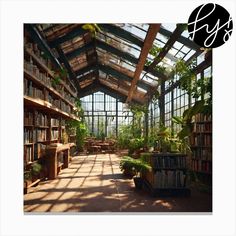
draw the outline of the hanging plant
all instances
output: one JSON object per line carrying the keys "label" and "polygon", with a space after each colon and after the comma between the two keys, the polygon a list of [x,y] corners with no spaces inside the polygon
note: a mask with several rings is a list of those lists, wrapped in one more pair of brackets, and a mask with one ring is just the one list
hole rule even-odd
{"label": "hanging plant", "polygon": [[157,57],[160,52],[161,52],[163,48],[155,45],[153,45],[149,52],[152,56]]}
{"label": "hanging plant", "polygon": [[91,33],[93,38],[94,37],[95,37],[97,32],[101,32],[101,31],[100,27],[96,24],[85,24],[81,27],[85,30],[89,30]]}
{"label": "hanging plant", "polygon": [[54,74],[54,77],[52,81],[52,84],[54,87],[60,84],[61,80],[66,80],[64,79],[68,78],[68,73],[66,69],[64,68],[59,69],[61,70],[56,70]]}

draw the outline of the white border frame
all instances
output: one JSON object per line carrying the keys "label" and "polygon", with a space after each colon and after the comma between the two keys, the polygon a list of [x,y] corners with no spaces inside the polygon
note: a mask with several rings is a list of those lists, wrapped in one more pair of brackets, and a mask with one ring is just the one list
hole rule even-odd
{"label": "white border frame", "polygon": [[[206,1],[124,1],[55,1],[33,1],[7,0],[1,1],[0,14],[1,57],[0,102],[1,113],[0,120],[0,139],[1,143],[0,150],[0,182],[0,208],[1,212],[0,219],[0,235],[55,235],[59,236],[66,235],[110,235],[180,235],[184,236],[197,235],[235,235],[235,224],[236,220],[235,213],[235,155],[235,78],[235,41],[235,28],[229,42],[213,51],[213,143],[214,147],[213,158],[214,175],[213,180],[213,215],[186,215],[173,214],[151,215],[23,215],[22,159],[23,153],[22,147],[23,141],[22,127],[23,123],[23,85],[22,81],[23,57],[23,23],[76,23],[83,22],[110,23],[114,22],[147,23],[179,23],[186,22],[192,10]],[[234,24],[236,24],[235,13],[235,4],[233,0],[223,1],[214,2],[225,7],[233,17]]]}

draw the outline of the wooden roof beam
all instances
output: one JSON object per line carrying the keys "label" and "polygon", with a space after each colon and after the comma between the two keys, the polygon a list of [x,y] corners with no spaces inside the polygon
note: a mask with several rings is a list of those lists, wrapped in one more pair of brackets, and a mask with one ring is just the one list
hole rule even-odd
{"label": "wooden roof beam", "polygon": [[141,49],[143,45],[143,41],[135,35],[113,24],[99,24],[99,27],[101,27],[101,29],[107,32],[119,37],[140,47]]}
{"label": "wooden roof beam", "polygon": [[[181,35],[184,30],[183,24],[178,24],[172,35],[170,37],[165,45],[157,56],[158,57],[154,58],[153,62],[148,66],[147,71],[155,71],[155,69],[154,69],[163,59],[174,44],[176,41]],[[153,90],[153,88],[148,91],[147,95],[151,98],[157,89],[160,84],[159,82],[158,84]],[[166,79],[168,79],[167,77]]]}
{"label": "wooden roof beam", "polygon": [[[121,102],[125,102],[127,96],[127,92],[126,91],[122,91],[123,89],[122,90],[117,88],[118,89],[116,89],[112,87],[112,83],[106,82],[108,81],[100,80],[99,81],[102,86],[102,88],[105,88],[111,90],[109,91],[113,91],[113,93],[123,97],[123,101]],[[132,100],[133,101],[137,103],[142,104],[143,102],[144,101],[140,98],[139,100],[137,97],[133,97]]]}
{"label": "wooden roof beam", "polygon": [[182,24],[178,24],[178,25],[169,39],[165,45],[162,49],[161,51],[150,65],[149,64],[148,71],[154,70],[155,66],[162,61],[162,60],[166,55],[176,41],[181,35],[184,30],[184,28]]}
{"label": "wooden roof beam", "polygon": [[84,34],[89,31],[85,30],[80,26],[80,27],[74,29],[63,36],[57,38],[49,42],[50,47],[55,47],[59,44],[61,44],[74,38],[80,36],[84,35]]}
{"label": "wooden roof beam", "polygon": [[137,86],[138,81],[145,65],[146,59],[151,48],[158,32],[161,24],[150,24],[147,34],[145,38],[143,47],[142,47],[138,62],[134,75],[134,77],[131,83],[131,87],[129,92],[128,95],[126,102],[130,102],[132,99],[133,94]]}
{"label": "wooden roof beam", "polygon": [[[183,36],[180,36],[178,40],[181,43],[192,49],[197,50],[201,49],[200,48],[200,46],[196,44],[196,43],[189,39]],[[168,30],[161,27],[159,33],[167,37],[171,37],[172,34],[173,33]]]}

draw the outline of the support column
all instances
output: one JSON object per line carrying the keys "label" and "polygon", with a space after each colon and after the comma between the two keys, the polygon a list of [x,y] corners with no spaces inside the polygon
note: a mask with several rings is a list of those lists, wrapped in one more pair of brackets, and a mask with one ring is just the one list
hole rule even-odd
{"label": "support column", "polygon": [[116,98],[116,138],[118,135],[118,101]]}
{"label": "support column", "polygon": [[165,125],[165,81],[162,81],[161,84],[161,95],[159,100],[160,116],[160,123],[161,125]]}

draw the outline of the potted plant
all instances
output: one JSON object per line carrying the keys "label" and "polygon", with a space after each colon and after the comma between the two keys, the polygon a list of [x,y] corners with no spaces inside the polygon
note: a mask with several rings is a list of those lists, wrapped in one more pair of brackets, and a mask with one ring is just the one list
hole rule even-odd
{"label": "potted plant", "polygon": [[30,169],[26,169],[25,167],[24,176],[24,193],[27,193],[27,190],[28,186],[32,184],[36,179],[40,178],[40,174],[42,169],[42,165],[38,163],[36,163],[36,162],[32,164],[29,168]]}
{"label": "potted plant", "polygon": [[122,171],[124,175],[128,177],[133,178],[134,175],[136,174],[135,171],[133,164],[133,158],[129,156],[123,156],[120,162],[120,166],[119,166],[121,171]]}
{"label": "potted plant", "polygon": [[133,178],[135,185],[135,186],[137,189],[141,189],[143,184],[143,181],[142,174],[147,171],[151,171],[151,166],[146,162],[144,158],[135,159],[131,157],[127,156],[124,156],[121,161],[120,164],[120,169],[124,172],[128,170],[129,171],[133,174],[134,177]]}
{"label": "potted plant", "polygon": [[138,155],[140,153],[140,149],[144,147],[144,138],[134,138],[130,140],[128,144],[129,154],[130,155],[134,154],[134,153]]}

